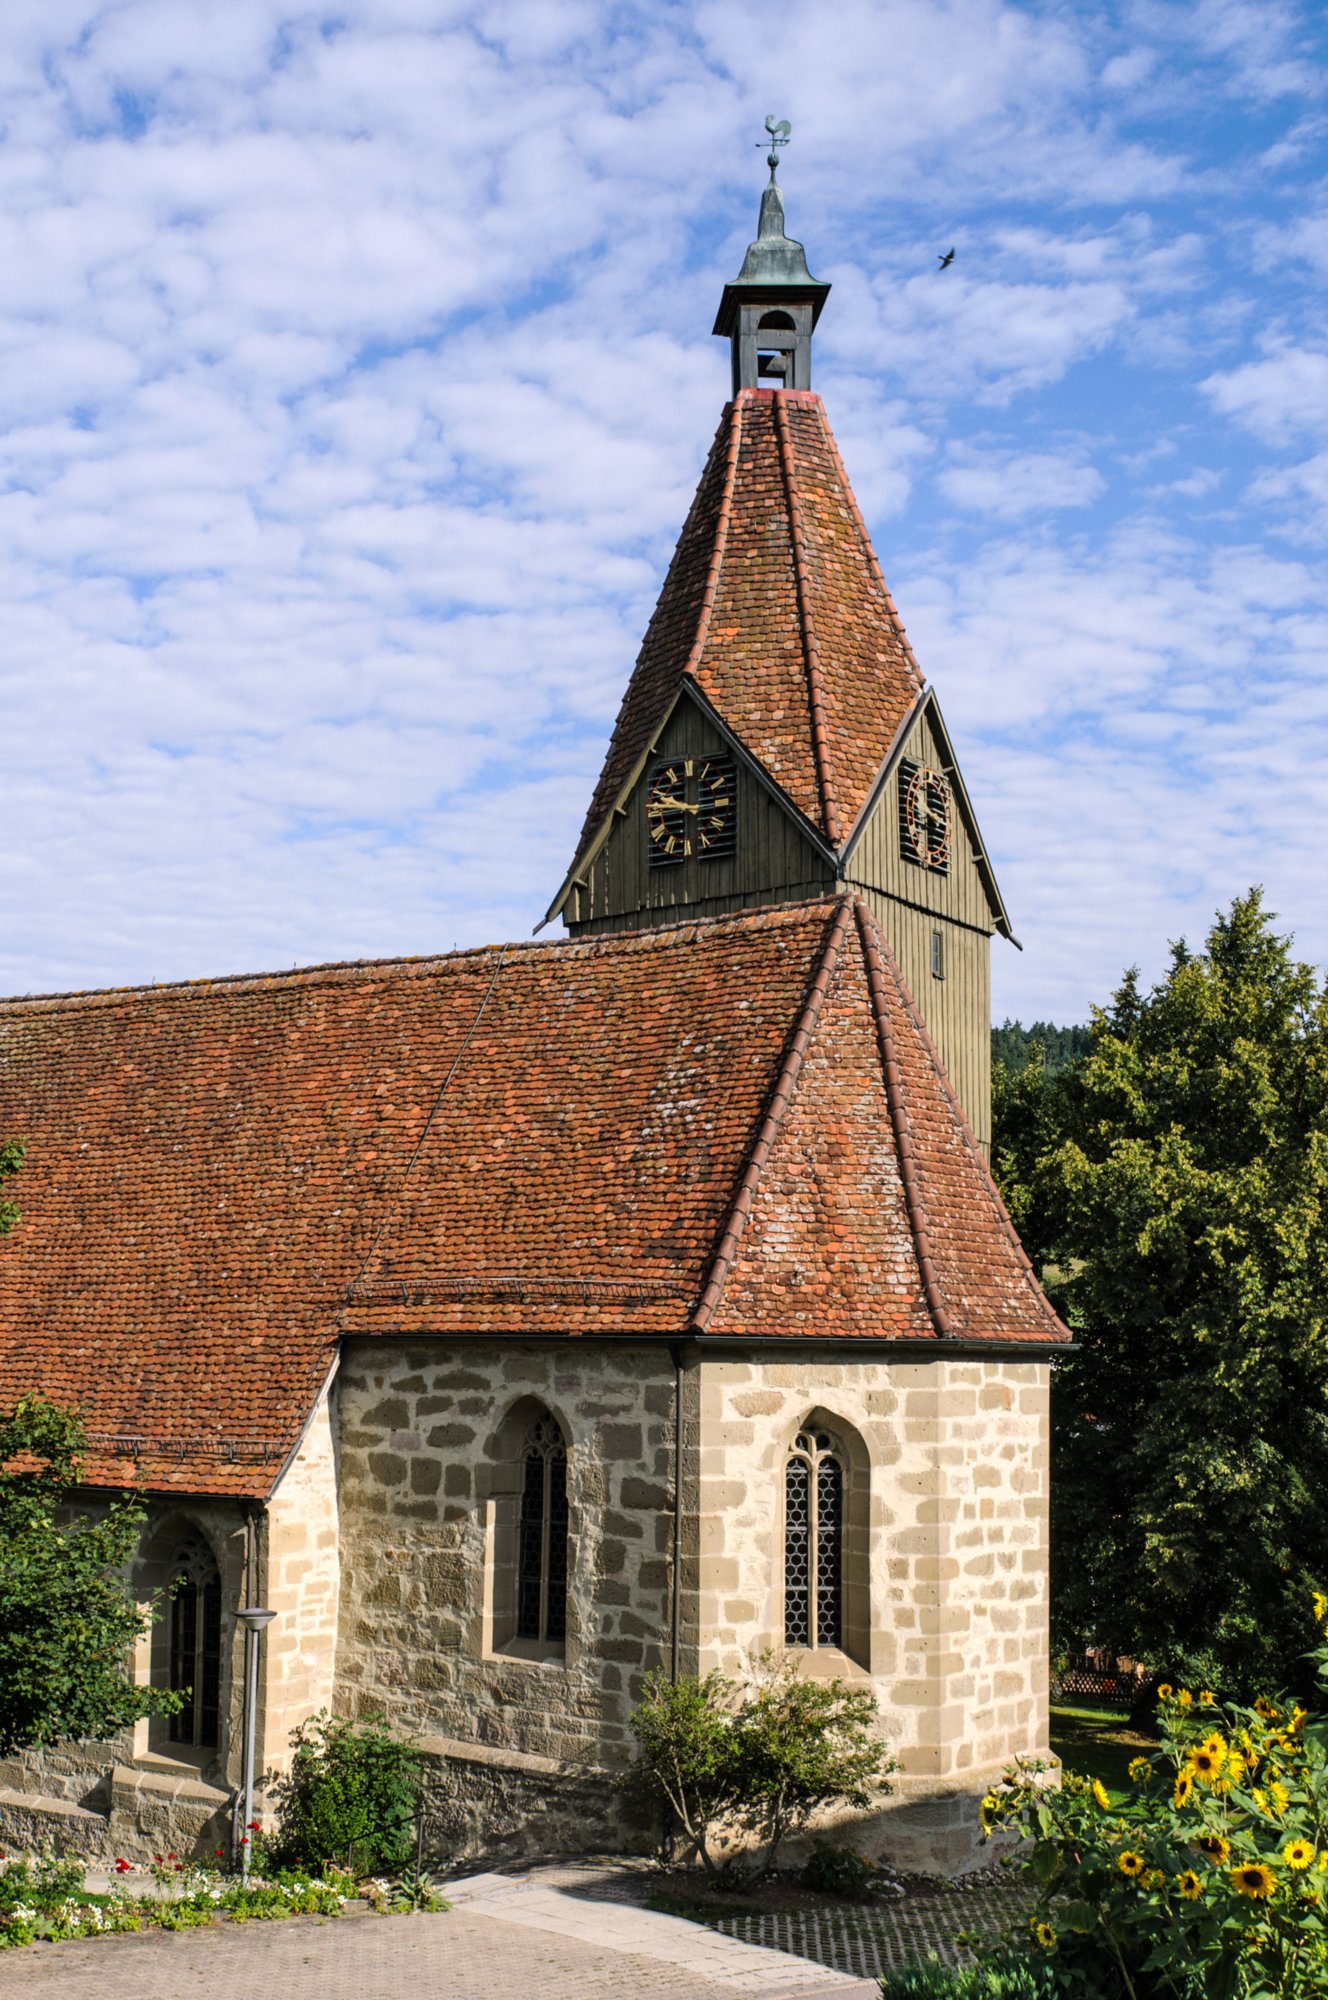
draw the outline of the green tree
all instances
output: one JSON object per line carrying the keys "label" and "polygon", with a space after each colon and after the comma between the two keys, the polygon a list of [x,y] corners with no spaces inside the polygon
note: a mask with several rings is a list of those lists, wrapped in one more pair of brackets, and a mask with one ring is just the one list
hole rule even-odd
{"label": "green tree", "polygon": [[1107,1009],[1094,1012],[1089,1054],[1059,1071],[996,1072],[995,1170],[1029,1251],[1080,1345],[1057,1369],[1053,1393],[1053,1614],[1061,1643],[1086,1633],[1170,1671],[1207,1648],[1231,1692],[1290,1675],[1312,1636],[1305,1612],[1312,1580],[1328,1571],[1328,994],[1275,929],[1255,890],[1217,917],[1201,953],[1174,944],[1166,977],[1149,993],[1130,972]]}
{"label": "green tree", "polygon": [[761,1873],[773,1870],[783,1841],[802,1832],[817,1812],[840,1801],[862,1811],[876,1795],[890,1790],[886,1774],[894,1766],[875,1732],[878,1717],[875,1697],[869,1690],[851,1687],[838,1678],[822,1681],[803,1678],[792,1661],[765,1661],[763,1675],[741,1710],[735,1734],[738,1767],[739,1817],[765,1844]]}
{"label": "green tree", "polygon": [[144,1714],[178,1708],[180,1696],[131,1684],[127,1671],[130,1651],[150,1617],[130,1595],[125,1569],[138,1543],[144,1515],[140,1502],[126,1494],[93,1513],[75,1509],[85,1438],[80,1416],[33,1396],[0,1413],[0,1755],[69,1738],[105,1738]]}

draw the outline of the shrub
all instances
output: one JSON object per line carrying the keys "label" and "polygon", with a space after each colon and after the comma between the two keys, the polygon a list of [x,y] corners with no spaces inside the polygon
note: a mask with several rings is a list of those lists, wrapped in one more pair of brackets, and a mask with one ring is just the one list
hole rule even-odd
{"label": "shrub", "polygon": [[[1006,1788],[984,1800],[984,1824],[1015,1830],[1030,1842],[1022,1865],[1038,1896],[1027,1950],[1054,1965],[1065,2000],[1241,2000],[1328,1993],[1328,1719],[1314,1720],[1298,1705],[1261,1697],[1251,1706],[1220,1703],[1212,1692],[1159,1686],[1160,1748],[1132,1762],[1133,1795],[1117,1809],[1102,1784],[1066,1773],[1060,1792],[1047,1789],[1034,1766],[1009,1774]],[[1312,1654],[1321,1687],[1328,1694],[1328,1645]],[[1328,1602],[1316,1595],[1316,1616],[1328,1618]]]}
{"label": "shrub", "polygon": [[838,1847],[816,1840],[802,1872],[803,1885],[814,1891],[851,1900],[864,1900],[870,1895],[876,1879],[875,1865],[851,1848]]}
{"label": "shrub", "polygon": [[743,1830],[755,1833],[765,1848],[760,1874],[773,1868],[783,1840],[803,1829],[817,1811],[840,1800],[864,1808],[876,1792],[887,1789],[886,1772],[892,1767],[883,1746],[871,1733],[877,1714],[873,1695],[836,1681],[805,1681],[790,1662],[774,1665],[766,1658],[754,1686],[737,1706],[735,1685],[718,1673],[671,1683],[661,1673],[651,1675],[631,1722],[642,1751],[631,1782],[643,1780],[668,1805],[693,1852],[712,1876],[720,1872],[709,1845],[719,1836]]}
{"label": "shrub", "polygon": [[739,1818],[765,1843],[764,1872],[774,1868],[783,1840],[802,1831],[817,1811],[840,1800],[860,1810],[870,1805],[874,1793],[889,1790],[886,1773],[894,1766],[871,1732],[877,1716],[875,1697],[867,1690],[849,1688],[842,1680],[806,1681],[787,1659],[776,1666],[766,1660],[762,1676],[738,1715],[736,1733],[739,1762]]}
{"label": "shrub", "polygon": [[278,1787],[278,1825],[270,1856],[273,1867],[301,1866],[318,1869],[334,1861],[367,1874],[399,1870],[411,1857],[420,1790],[420,1757],[414,1747],[391,1733],[376,1714],[356,1723],[320,1712],[296,1730],[290,1774]]}

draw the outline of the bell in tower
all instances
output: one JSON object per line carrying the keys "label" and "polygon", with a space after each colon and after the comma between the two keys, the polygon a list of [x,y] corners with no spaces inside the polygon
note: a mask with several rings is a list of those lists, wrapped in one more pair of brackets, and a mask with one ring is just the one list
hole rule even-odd
{"label": "bell in tower", "polygon": [[811,386],[811,338],[831,285],[811,276],[802,244],[785,236],[782,194],[777,182],[778,149],[788,142],[791,128],[787,120],[778,121],[768,116],[770,182],[763,191],[757,238],[749,245],[739,278],[725,286],[713,333],[731,341],[733,392],[746,388],[781,388],[809,390]]}

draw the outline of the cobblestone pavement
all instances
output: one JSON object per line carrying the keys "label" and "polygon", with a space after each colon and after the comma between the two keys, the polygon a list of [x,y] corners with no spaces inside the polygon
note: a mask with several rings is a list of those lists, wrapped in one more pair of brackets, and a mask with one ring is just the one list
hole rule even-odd
{"label": "cobblestone pavement", "polygon": [[723,1935],[800,1955],[847,1974],[870,1979],[935,1955],[951,1965],[969,1961],[961,1940],[968,1934],[994,1938],[1019,1920],[1028,1900],[1017,1888],[992,1888],[902,1900],[897,1906],[826,1908],[719,1918],[713,1926]]}
{"label": "cobblestone pavement", "polygon": [[290,2000],[878,2000],[876,1986],[826,1967],[595,1893],[595,1871],[539,1870],[520,1876],[479,1876],[448,1888],[455,1906],[448,1914],[218,1925],[193,1932],[143,1934],[28,1948],[0,1954],[0,1995],[35,2000],[203,2000],[240,1993]]}

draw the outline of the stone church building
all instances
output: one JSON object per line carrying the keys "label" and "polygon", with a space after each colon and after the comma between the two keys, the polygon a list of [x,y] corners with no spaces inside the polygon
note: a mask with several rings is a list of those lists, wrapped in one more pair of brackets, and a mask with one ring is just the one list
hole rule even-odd
{"label": "stone church building", "polygon": [[894,1793],[854,1839],[911,1864],[961,1868],[975,1856],[976,1800],[1011,1757],[1046,1747],[1048,1380],[1064,1331],[1043,1297],[989,1176],[989,943],[1010,926],[936,700],[909,647],[810,377],[814,330],[828,292],[787,236],[773,168],[756,238],[715,322],[732,347],[733,387],[624,698],[571,866],[550,907],[569,937],[438,956],[0,1002],[0,1135],[26,1138],[18,1229],[0,1244],[0,1402],[34,1389],[87,1412],[90,1492],[142,1488],[151,1511],[135,1573],[142,1596],[182,1578],[138,1652],[136,1673],[192,1692],[174,1719],[0,1764],[0,1839],[47,1831],[89,1853],[215,1843],[232,1825],[241,1764],[242,1604],[274,1610],[261,1655],[258,1766],[280,1773],[293,1728],[317,1709],[380,1710],[424,1745],[439,1849],[502,1854],[641,1842],[616,1779],[632,1755],[628,1719],[646,1671],[742,1673],[759,1648],[873,1690],[898,1768]]}

